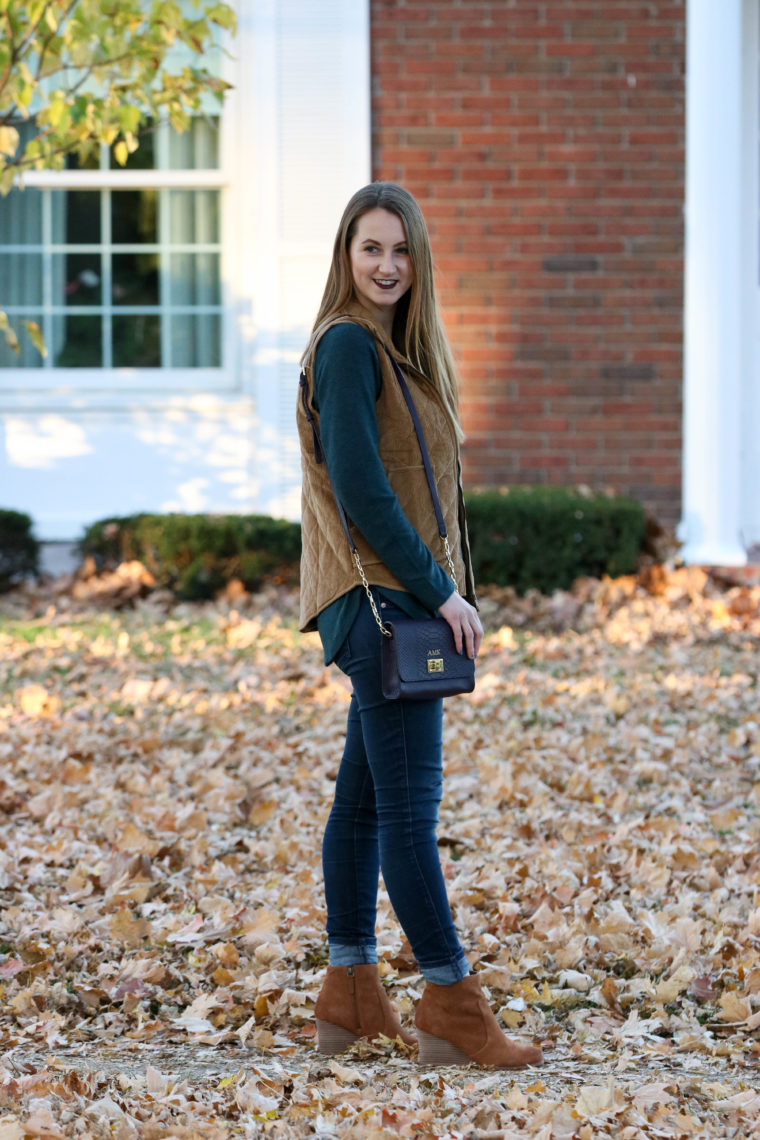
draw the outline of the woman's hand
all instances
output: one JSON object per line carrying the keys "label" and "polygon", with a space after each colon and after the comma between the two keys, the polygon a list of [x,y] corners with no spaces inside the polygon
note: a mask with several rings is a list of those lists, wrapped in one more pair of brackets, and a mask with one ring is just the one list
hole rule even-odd
{"label": "woman's hand", "polygon": [[478,652],[483,636],[483,629],[476,609],[455,591],[454,591],[438,611],[451,627],[454,636],[457,652],[461,653],[464,644],[467,656],[474,659]]}

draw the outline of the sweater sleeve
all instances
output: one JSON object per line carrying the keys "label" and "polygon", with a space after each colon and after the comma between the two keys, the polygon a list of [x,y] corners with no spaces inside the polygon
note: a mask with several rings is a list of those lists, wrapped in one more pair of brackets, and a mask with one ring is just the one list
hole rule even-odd
{"label": "sweater sleeve", "polygon": [[407,590],[433,613],[453,592],[452,584],[405,515],[388,479],[380,457],[376,402],[381,390],[382,378],[376,347],[371,334],[356,324],[342,323],[327,331],[317,347],[314,374],[314,402],[319,414],[321,439],[331,482],[347,514],[382,561]]}

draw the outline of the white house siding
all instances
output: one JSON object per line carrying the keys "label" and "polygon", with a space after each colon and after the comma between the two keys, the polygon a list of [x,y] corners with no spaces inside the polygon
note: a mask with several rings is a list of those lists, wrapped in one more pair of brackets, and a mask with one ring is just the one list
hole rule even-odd
{"label": "white house siding", "polygon": [[[221,368],[0,369],[0,504],[32,515],[38,537],[48,541],[75,539],[85,525],[104,516],[141,511],[258,511],[295,518],[299,508],[299,467],[294,421],[299,356],[319,302],[337,223],[348,196],[370,179],[369,0],[247,0],[239,5],[239,31],[230,48],[234,59],[226,65],[233,88],[223,114],[220,170],[193,172],[194,185],[221,188],[221,270],[225,320]],[[27,176],[28,187],[103,184],[102,173],[77,172],[72,176],[47,173]],[[171,172],[151,174],[156,186],[173,185]],[[113,186],[124,185],[122,171],[113,174]]]}

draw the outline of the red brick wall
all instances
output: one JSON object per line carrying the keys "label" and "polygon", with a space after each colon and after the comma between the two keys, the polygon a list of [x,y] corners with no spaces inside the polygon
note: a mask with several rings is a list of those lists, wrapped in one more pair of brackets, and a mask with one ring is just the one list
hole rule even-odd
{"label": "red brick wall", "polygon": [[680,505],[682,340],[684,72],[684,3],[625,0],[371,0],[372,32],[374,177],[402,182],[419,198],[431,231],[445,321],[461,370],[467,484],[558,483],[610,487],[639,497],[665,522],[676,522]]}

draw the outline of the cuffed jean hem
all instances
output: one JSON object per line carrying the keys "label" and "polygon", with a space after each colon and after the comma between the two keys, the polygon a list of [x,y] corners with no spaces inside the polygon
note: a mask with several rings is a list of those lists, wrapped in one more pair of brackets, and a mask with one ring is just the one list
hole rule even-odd
{"label": "cuffed jean hem", "polygon": [[376,947],[372,945],[355,945],[330,942],[329,947],[329,966],[347,966],[363,964],[374,964],[378,962]]}
{"label": "cuffed jean hem", "polygon": [[463,956],[455,964],[436,967],[421,967],[421,972],[425,980],[436,985],[446,986],[455,984],[470,973],[469,964]]}

